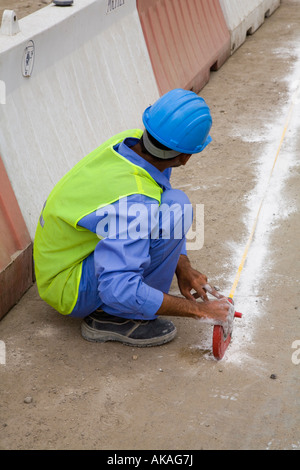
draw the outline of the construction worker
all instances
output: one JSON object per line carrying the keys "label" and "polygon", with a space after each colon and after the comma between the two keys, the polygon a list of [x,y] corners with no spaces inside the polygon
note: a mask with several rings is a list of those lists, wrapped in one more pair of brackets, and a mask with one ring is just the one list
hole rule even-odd
{"label": "construction worker", "polygon": [[[205,275],[192,268],[186,252],[186,233],[192,222],[191,202],[183,192],[172,188],[170,182],[171,169],[187,163],[192,154],[200,153],[211,141],[209,134],[212,123],[210,111],[203,98],[190,91],[175,89],[165,94],[143,112],[144,132],[138,129],[126,131],[111,138],[84,158],[59,181],[50,194],[40,215],[34,243],[34,255],[36,279],[40,297],[60,313],[83,319],[81,328],[82,336],[89,341],[117,341],[134,346],[151,346],[163,344],[173,339],[176,334],[176,327],[166,316],[189,317],[224,325],[228,321],[230,303],[209,284]],[[175,272],[183,298],[168,294]],[[216,300],[208,300],[207,292],[215,296]],[[196,298],[203,299],[197,303]]]}

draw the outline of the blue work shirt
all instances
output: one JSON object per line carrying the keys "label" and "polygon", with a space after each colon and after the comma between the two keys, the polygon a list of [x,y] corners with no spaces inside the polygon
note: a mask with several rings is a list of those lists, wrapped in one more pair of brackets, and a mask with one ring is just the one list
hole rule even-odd
{"label": "blue work shirt", "polygon": [[[153,214],[153,205],[159,207],[158,201],[140,194],[135,194],[126,198],[126,206],[121,199],[112,204],[113,210],[114,224],[108,224],[110,213],[103,208],[86,216],[79,221],[79,225],[103,237],[97,245],[94,252],[83,261],[82,275],[79,288],[78,301],[71,315],[78,317],[84,317],[97,308],[102,308],[108,313],[134,319],[153,319],[163,300],[163,292],[151,286],[144,282],[144,276],[151,264],[151,259],[149,254],[151,225],[150,219]],[[171,167],[162,172],[133,151],[131,147],[138,143],[138,139],[128,138],[114,148],[120,154],[134,164],[144,168],[161,187],[164,191],[172,188],[170,183]],[[126,227],[134,220],[131,209],[136,203],[143,204],[147,211],[149,232],[135,239],[122,236],[121,230],[123,218],[126,222]],[[186,254],[185,241],[184,237],[181,250],[181,254]],[[173,276],[174,272],[164,272],[167,277]],[[165,283],[161,279],[162,286]]]}

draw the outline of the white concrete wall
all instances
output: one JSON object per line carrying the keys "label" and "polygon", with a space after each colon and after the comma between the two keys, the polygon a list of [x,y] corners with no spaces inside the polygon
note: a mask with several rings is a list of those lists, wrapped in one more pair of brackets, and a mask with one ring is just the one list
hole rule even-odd
{"label": "white concrete wall", "polygon": [[231,51],[232,53],[243,44],[246,38],[247,34],[253,34],[263,23],[265,19],[265,15],[270,16],[280,5],[280,0],[220,0],[220,4],[229,30],[231,35]]}
{"label": "white concrete wall", "polygon": [[[79,160],[113,134],[128,129],[142,126],[141,116],[144,109],[159,96],[136,8],[136,0],[126,0],[117,8],[107,13],[108,0],[75,0],[73,7],[58,7],[52,4],[19,21],[20,32],[12,36],[0,35],[0,81],[5,82],[6,94],[0,101],[0,153],[30,234],[33,239],[39,214],[45,199],[58,180]],[[22,63],[24,51],[30,40],[34,43],[34,62],[31,77],[24,77],[22,73]]]}

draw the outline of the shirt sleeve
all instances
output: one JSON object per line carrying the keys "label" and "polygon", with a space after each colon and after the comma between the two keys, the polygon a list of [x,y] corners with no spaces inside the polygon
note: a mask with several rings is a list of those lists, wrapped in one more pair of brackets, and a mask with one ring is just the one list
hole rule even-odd
{"label": "shirt sleeve", "polygon": [[[151,230],[151,205],[158,205],[156,201],[141,195],[135,195],[119,201],[108,208],[103,208],[102,212],[98,209],[96,220],[94,215],[79,223],[104,238],[96,245],[94,256],[95,273],[98,281],[98,294],[103,304],[102,308],[108,313],[135,319],[154,319],[163,301],[163,293],[147,285],[143,279],[143,274],[149,266],[151,261],[149,253],[150,243],[149,231]],[[135,211],[130,214],[134,204],[144,202],[140,205],[144,211],[137,219]],[[128,230],[132,231],[128,237]]]}
{"label": "shirt sleeve", "polygon": [[187,256],[186,240],[184,237],[184,240],[181,252],[182,255],[186,255]]}
{"label": "shirt sleeve", "polygon": [[153,319],[161,305],[163,300],[163,293],[147,285],[143,280],[143,273],[145,268],[149,265],[148,252],[148,240],[122,240],[106,238],[99,243],[96,248],[94,257],[95,263],[95,270],[98,280],[98,291],[101,299],[105,306],[104,308],[107,313],[123,315],[127,318],[146,319]]}

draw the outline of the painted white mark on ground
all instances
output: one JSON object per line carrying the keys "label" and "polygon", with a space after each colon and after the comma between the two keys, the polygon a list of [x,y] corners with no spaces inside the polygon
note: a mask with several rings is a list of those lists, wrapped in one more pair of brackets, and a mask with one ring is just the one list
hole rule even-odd
{"label": "painted white mark on ground", "polygon": [[[255,232],[237,288],[235,298],[235,303],[238,310],[244,313],[243,319],[235,322],[233,341],[227,351],[223,360],[243,364],[246,358],[242,346],[249,348],[251,344],[255,330],[255,321],[257,317],[263,315],[263,311],[255,300],[255,294],[258,293],[263,278],[272,268],[268,255],[270,246],[270,235],[280,222],[296,211],[297,207],[290,202],[288,205],[282,196],[282,191],[289,176],[299,163],[297,162],[296,145],[300,124],[300,48],[296,49],[292,45],[289,51],[275,50],[275,54],[292,54],[295,58],[293,71],[286,79],[289,90],[289,98],[286,106],[275,121],[266,125],[262,132],[253,135],[241,130],[240,137],[250,142],[261,142],[265,143],[263,151],[259,158],[257,168],[257,181],[256,188],[248,199],[248,213],[245,223],[251,231],[262,200],[263,202]],[[246,247],[242,245],[234,247],[235,259],[240,260]],[[284,132],[284,126],[292,104],[292,111],[283,142],[280,147],[280,139]],[[280,151],[273,172],[272,167],[279,147]],[[272,172],[272,176],[267,189],[266,182]]]}

